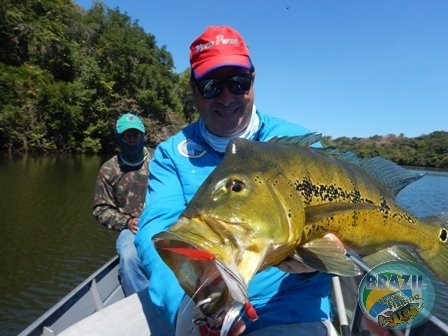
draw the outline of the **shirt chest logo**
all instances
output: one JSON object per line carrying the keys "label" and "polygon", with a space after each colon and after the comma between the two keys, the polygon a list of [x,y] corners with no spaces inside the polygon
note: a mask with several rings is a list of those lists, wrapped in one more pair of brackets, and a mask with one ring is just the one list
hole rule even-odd
{"label": "shirt chest logo", "polygon": [[206,152],[206,150],[200,145],[196,143],[192,140],[188,139],[183,141],[178,145],[178,150],[181,155],[188,158],[199,158],[203,156]]}

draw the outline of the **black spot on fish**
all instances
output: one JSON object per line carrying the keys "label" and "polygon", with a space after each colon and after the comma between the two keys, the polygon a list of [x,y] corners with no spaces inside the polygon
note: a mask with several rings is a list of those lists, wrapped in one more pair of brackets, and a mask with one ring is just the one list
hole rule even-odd
{"label": "black spot on fish", "polygon": [[381,195],[381,200],[380,204],[381,208],[381,211],[385,212],[386,214],[389,213],[390,209],[390,207],[387,201],[387,199],[386,199],[382,196]]}
{"label": "black spot on fish", "polygon": [[[335,185],[315,184],[308,178],[304,178],[303,180],[295,182],[295,186],[296,190],[300,193],[302,198],[305,205],[310,205],[315,201],[329,203],[340,202],[363,203],[367,203],[374,204],[373,201],[362,197],[362,196],[359,190],[355,189],[349,192]],[[389,210],[389,206],[385,202],[385,208]]]}
{"label": "black spot on fish", "polygon": [[263,184],[263,180],[261,179],[259,175],[258,175],[254,177],[254,182],[258,182],[259,184]]}
{"label": "black spot on fish", "polygon": [[359,191],[355,189],[351,194],[350,192],[350,200],[354,203],[359,203],[363,202],[361,195]]}
{"label": "black spot on fish", "polygon": [[448,234],[447,229],[443,228],[440,231],[439,238],[442,242],[446,243],[447,241],[447,236]]}
{"label": "black spot on fish", "polygon": [[300,182],[296,180],[296,190],[300,193],[305,205],[310,205],[312,201],[312,192],[313,186],[310,180],[306,179],[305,179]]}

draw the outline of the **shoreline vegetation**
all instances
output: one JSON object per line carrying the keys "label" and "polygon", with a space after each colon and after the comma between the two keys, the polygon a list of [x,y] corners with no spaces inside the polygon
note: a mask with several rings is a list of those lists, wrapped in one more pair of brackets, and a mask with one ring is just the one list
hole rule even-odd
{"label": "shoreline vegetation", "polygon": [[385,136],[376,135],[368,138],[353,138],[341,137],[334,139],[324,136],[322,142],[323,146],[333,146],[339,148],[344,151],[351,151],[362,158],[369,158],[377,156],[381,156],[392,161],[401,166],[425,168],[431,168],[448,169],[448,132],[440,131],[436,131],[427,135],[423,135],[413,138],[406,137],[402,134],[397,136],[392,134]]}
{"label": "shoreline vegetation", "polygon": [[[101,2],[95,2],[91,10],[85,10],[71,0],[34,0],[26,1],[4,0],[0,10],[0,122],[0,151],[8,153],[49,154],[83,153],[87,154],[114,153],[116,147],[111,131],[118,116],[127,111],[132,111],[141,117],[149,134],[146,145],[152,148],[197,118],[197,113],[189,87],[190,68],[176,73],[171,53],[164,47],[158,48],[155,35],[145,33],[138,23],[116,9],[111,9]],[[352,151],[361,157],[382,156],[400,165],[430,168],[448,168],[448,132],[436,131],[416,138],[407,138],[403,134],[357,138],[341,137],[334,139],[324,134],[323,145]]]}

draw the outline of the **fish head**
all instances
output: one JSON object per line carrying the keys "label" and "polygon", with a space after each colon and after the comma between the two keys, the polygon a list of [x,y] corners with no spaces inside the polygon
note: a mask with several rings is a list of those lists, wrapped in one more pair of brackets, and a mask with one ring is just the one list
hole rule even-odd
{"label": "fish head", "polygon": [[242,145],[251,145],[242,153],[241,147],[232,152],[227,151],[222,161],[200,187],[176,223],[165,231],[155,235],[153,239],[156,249],[164,261],[174,272],[181,286],[196,303],[212,297],[217,300],[216,291],[222,292],[219,303],[212,310],[216,310],[224,301],[236,300],[244,303],[247,298],[247,285],[257,272],[277,263],[293,252],[299,243],[305,222],[304,208],[292,182],[287,178],[277,159],[268,159],[258,160],[255,152],[250,147],[253,143],[261,145],[263,143],[246,141]]}
{"label": "fish head", "polygon": [[[169,231],[162,232],[154,236],[153,240],[157,251],[164,261],[174,273],[184,291],[191,298],[197,303],[201,303],[201,311],[206,315],[211,316],[217,314],[222,307],[230,300],[226,283],[223,278],[216,263],[216,256],[201,249],[200,245],[196,246],[188,239],[182,236],[182,230],[179,232]],[[182,227],[181,223],[185,222],[186,225],[191,222],[184,218],[180,218],[176,225]]]}

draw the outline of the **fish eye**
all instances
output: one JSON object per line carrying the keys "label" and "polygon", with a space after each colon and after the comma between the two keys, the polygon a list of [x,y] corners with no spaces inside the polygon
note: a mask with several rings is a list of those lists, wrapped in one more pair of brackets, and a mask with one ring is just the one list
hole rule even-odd
{"label": "fish eye", "polygon": [[228,182],[226,186],[229,191],[234,192],[240,192],[245,189],[245,186],[243,182],[239,180],[232,180]]}

